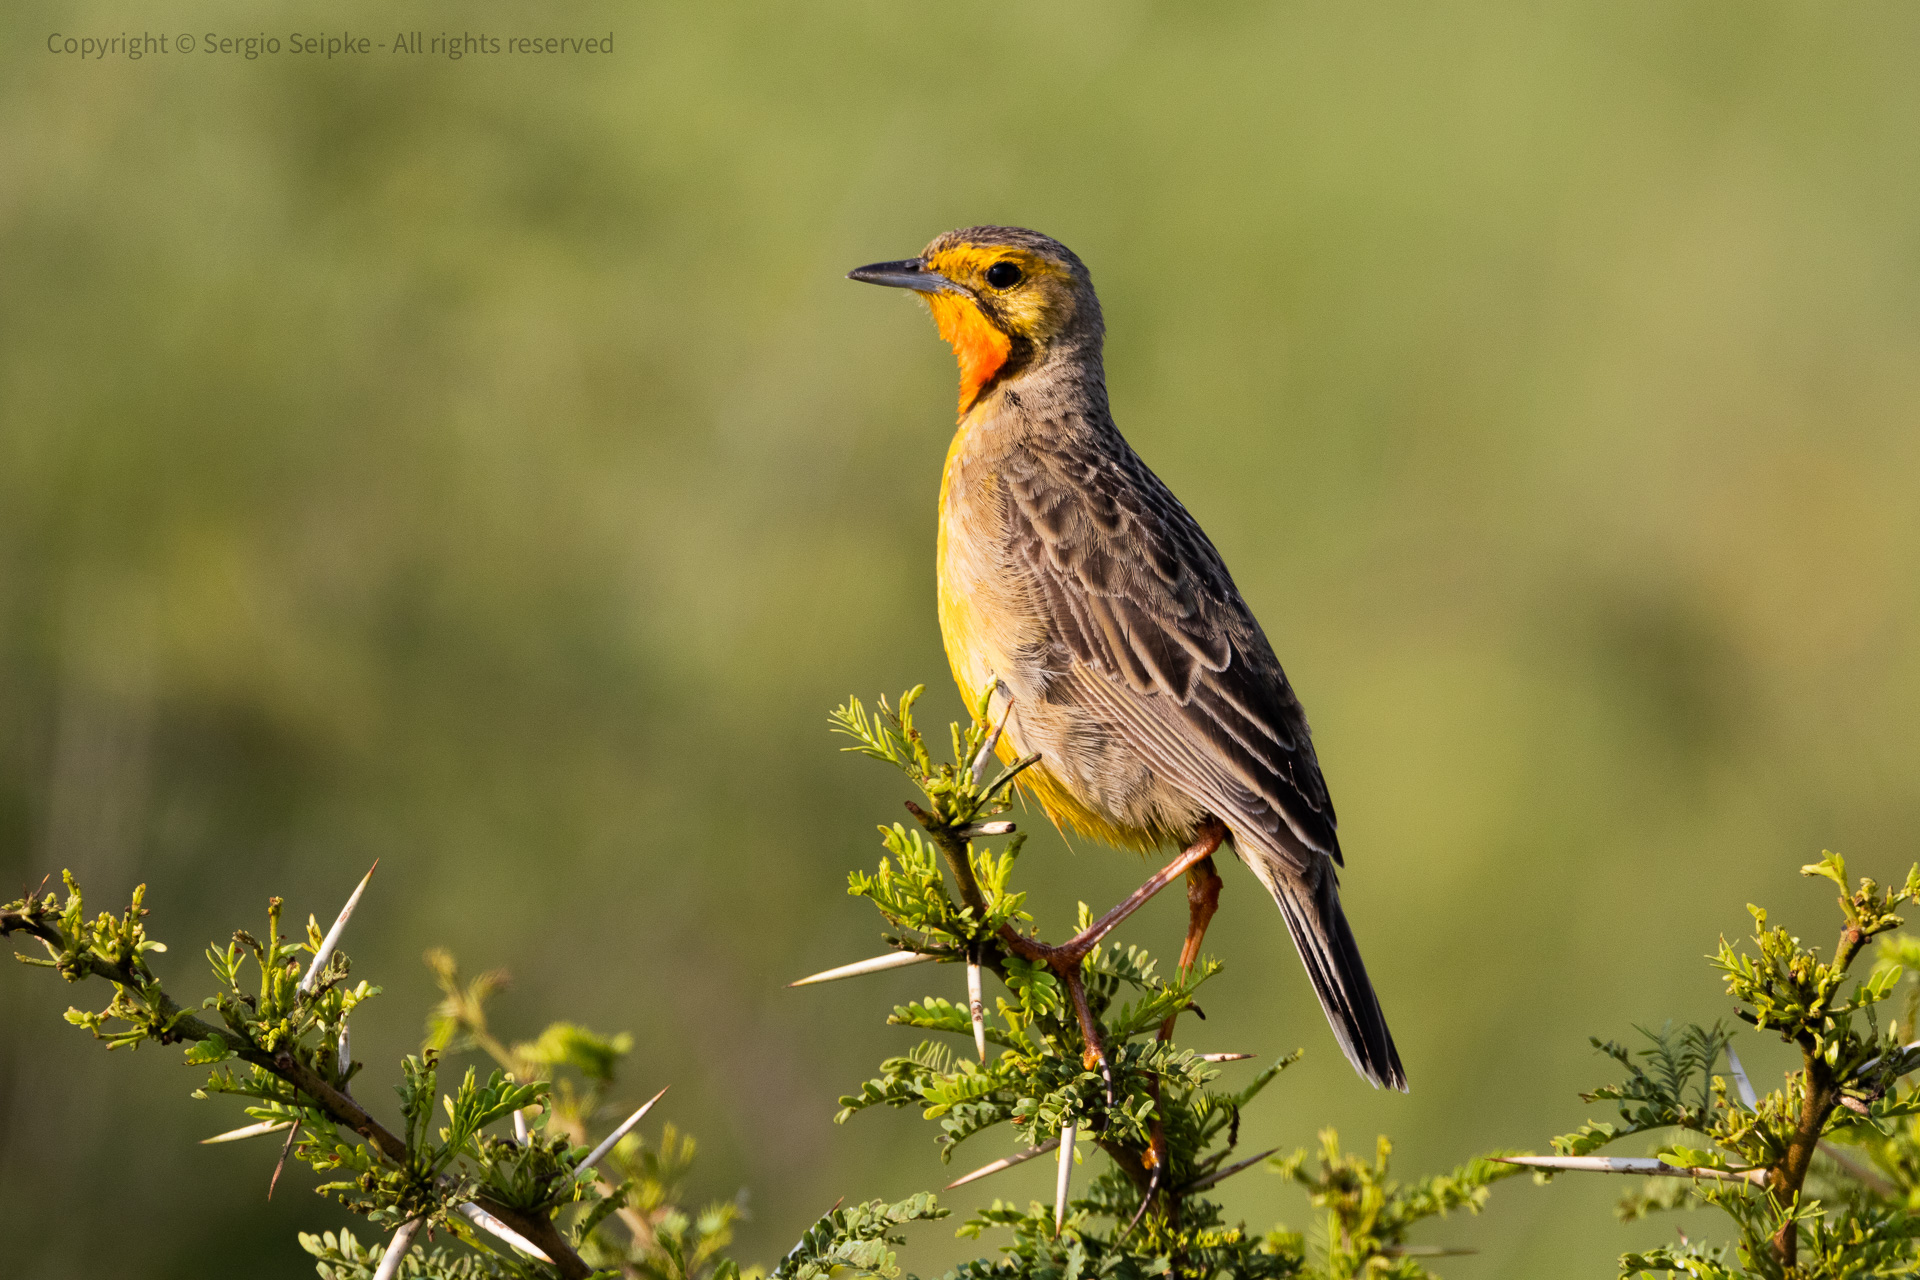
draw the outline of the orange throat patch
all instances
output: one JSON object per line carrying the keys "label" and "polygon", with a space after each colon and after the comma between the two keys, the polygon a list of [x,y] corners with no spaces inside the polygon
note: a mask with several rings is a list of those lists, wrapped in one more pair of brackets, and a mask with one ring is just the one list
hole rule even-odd
{"label": "orange throat patch", "polygon": [[950,344],[956,355],[960,371],[959,413],[964,416],[982,389],[1004,365],[1011,351],[1011,339],[988,320],[972,300],[950,293],[942,292],[924,295],[933,314],[941,337]]}

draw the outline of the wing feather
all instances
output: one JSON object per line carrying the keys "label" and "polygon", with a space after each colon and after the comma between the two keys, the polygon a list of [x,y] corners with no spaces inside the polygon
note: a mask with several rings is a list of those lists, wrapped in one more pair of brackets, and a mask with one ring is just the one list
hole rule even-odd
{"label": "wing feather", "polygon": [[1009,548],[1049,622],[1052,651],[1042,656],[1060,680],[1061,696],[1080,696],[1127,733],[1155,771],[1237,828],[1265,833],[1283,858],[1305,874],[1316,853],[1340,860],[1335,814],[1315,757],[1305,716],[1276,657],[1208,538],[1163,484],[1115,433],[1098,446],[1070,433],[1053,440],[1030,439],[1005,463]]}

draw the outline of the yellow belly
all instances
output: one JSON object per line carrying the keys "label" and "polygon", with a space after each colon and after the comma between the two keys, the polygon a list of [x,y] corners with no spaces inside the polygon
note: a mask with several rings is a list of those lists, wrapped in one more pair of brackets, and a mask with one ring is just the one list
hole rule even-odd
{"label": "yellow belly", "polygon": [[[993,559],[999,541],[994,476],[969,467],[956,488],[956,473],[966,466],[971,420],[963,420],[949,453],[941,482],[937,569],[939,623],[954,679],[970,708],[996,676],[1010,692],[1035,686],[1018,669],[1020,651],[1048,624],[1025,604],[1026,594]],[[1025,725],[1017,693],[1015,709],[996,751],[1003,763],[1039,751],[1043,759],[1020,776],[1019,787],[1037,801],[1055,825],[1122,848],[1145,852],[1162,846],[1171,834],[1121,823],[1087,804],[1066,779],[1050,769],[1041,708],[1028,708]],[[1066,708],[1048,708],[1049,714],[1067,714]]]}

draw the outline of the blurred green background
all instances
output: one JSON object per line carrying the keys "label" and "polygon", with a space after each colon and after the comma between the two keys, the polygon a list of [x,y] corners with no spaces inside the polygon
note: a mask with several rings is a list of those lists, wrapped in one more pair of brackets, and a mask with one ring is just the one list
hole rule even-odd
{"label": "blurred green background", "polygon": [[[1757,900],[1824,938],[1831,896],[1794,874],[1826,845],[1885,877],[1920,854],[1920,273],[1920,11],[1908,4],[762,4],[750,6],[227,5],[22,4],[0,13],[0,890],[72,865],[104,906],[145,880],[170,984],[200,990],[199,944],[257,919],[270,892],[326,919],[374,856],[383,865],[346,948],[389,992],[354,1028],[376,1102],[431,1001],[425,947],[515,974],[497,1024],[522,1036],[561,1015],[637,1036],[627,1095],[674,1085],[664,1113],[702,1139],[701,1193],[753,1197],[740,1255],[769,1262],[837,1197],[902,1196],[953,1176],[910,1114],[831,1125],[834,1099],[911,1040],[882,1014],[952,976],[918,971],[799,994],[789,978],[876,951],[876,919],[842,890],[905,794],[884,768],[835,753],[829,706],[927,680],[932,717],[958,714],[933,618],[934,500],[954,396],[952,360],[912,301],[840,278],[962,223],[1012,221],[1060,236],[1089,262],[1107,308],[1112,398],[1123,430],[1211,531],[1297,683],[1344,822],[1346,900],[1413,1078],[1410,1097],[1369,1092],[1339,1059],[1272,908],[1236,866],[1209,945],[1227,964],[1196,1047],[1309,1055],[1249,1116],[1248,1143],[1302,1145],[1331,1122],[1355,1148],[1388,1131],[1407,1175],[1575,1128],[1604,1069],[1585,1037],[1722,1010],[1703,952]],[[111,1059],[57,1016],[78,993],[22,969],[0,976],[0,1240],[20,1276],[310,1276],[293,1232],[345,1221],[300,1172],[264,1203],[273,1150],[193,1146],[235,1120],[170,1053]],[[1503,1184],[1487,1218],[1449,1221],[1427,1238],[1477,1247],[1448,1277],[1610,1277],[1620,1250],[1668,1237],[1675,1223],[1614,1224],[1615,1183]],[[150,31],[616,33],[608,57],[74,59],[46,52],[47,35]],[[1136,861],[1041,833],[1022,868],[1045,929],[1138,883]],[[1230,1184],[1230,1206],[1259,1228],[1308,1216],[1278,1180],[1253,1172]],[[925,1274],[970,1254],[936,1226],[902,1260]],[[1170,953],[1182,911],[1162,901],[1126,935]],[[980,1195],[1045,1196],[1031,1168]],[[1786,1063],[1750,1036],[1756,1071]]]}

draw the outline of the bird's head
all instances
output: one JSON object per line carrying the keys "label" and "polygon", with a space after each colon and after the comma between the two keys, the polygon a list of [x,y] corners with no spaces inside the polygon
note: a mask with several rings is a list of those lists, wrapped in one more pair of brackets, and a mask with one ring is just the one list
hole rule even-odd
{"label": "bird's head", "polygon": [[1104,325],[1087,268],[1068,248],[1049,237],[1021,228],[981,226],[952,231],[935,239],[918,258],[872,264],[847,273],[852,280],[915,290],[929,305],[942,337],[952,345],[960,366],[960,411],[963,417],[987,389],[1010,380],[1052,358],[1098,358]]}

